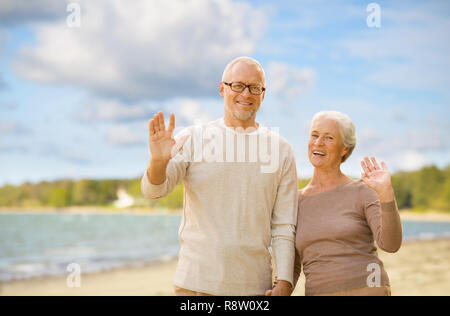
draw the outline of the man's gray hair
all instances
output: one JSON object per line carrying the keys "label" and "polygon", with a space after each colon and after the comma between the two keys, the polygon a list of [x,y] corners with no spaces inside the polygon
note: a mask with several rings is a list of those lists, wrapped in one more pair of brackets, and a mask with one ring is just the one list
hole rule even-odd
{"label": "man's gray hair", "polygon": [[340,112],[334,111],[323,111],[319,112],[313,117],[311,125],[317,120],[325,118],[333,120],[337,122],[340,130],[343,141],[345,147],[349,148],[349,150],[343,157],[342,162],[344,162],[349,158],[353,151],[356,145],[356,141],[357,141],[355,128],[354,124],[348,115]]}
{"label": "man's gray hair", "polygon": [[226,81],[234,65],[241,62],[250,65],[255,65],[259,67],[263,75],[263,84],[264,88],[266,84],[265,74],[264,70],[259,62],[254,59],[250,57],[244,56],[240,57],[238,57],[229,62],[225,68],[222,78],[222,82]]}

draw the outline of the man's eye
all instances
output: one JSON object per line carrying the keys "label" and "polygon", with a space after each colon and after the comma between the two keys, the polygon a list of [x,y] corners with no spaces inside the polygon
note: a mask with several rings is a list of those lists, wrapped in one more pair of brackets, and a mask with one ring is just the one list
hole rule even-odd
{"label": "man's eye", "polygon": [[244,86],[245,85],[239,84],[233,84],[233,87],[237,89],[242,89]]}

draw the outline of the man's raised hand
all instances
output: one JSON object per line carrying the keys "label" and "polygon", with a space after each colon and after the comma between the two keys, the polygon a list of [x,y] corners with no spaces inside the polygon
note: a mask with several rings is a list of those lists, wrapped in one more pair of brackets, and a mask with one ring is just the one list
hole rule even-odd
{"label": "man's raised hand", "polygon": [[178,142],[176,142],[173,136],[173,132],[175,128],[175,117],[173,113],[170,114],[169,123],[167,131],[165,127],[164,117],[162,112],[158,112],[149,122],[149,143],[152,161],[168,162],[171,158],[177,154],[184,144],[188,137],[189,136],[184,136],[180,138]]}
{"label": "man's raised hand", "polygon": [[176,142],[173,136],[173,132],[175,125],[175,118],[173,112],[170,116],[169,125],[167,131],[165,127],[164,117],[162,112],[158,112],[149,122],[149,143],[152,160],[159,161],[169,161],[171,158],[172,149]]}

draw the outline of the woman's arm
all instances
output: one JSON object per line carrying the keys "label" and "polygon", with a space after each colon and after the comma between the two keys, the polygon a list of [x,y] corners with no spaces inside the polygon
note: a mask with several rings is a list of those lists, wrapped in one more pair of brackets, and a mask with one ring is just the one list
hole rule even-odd
{"label": "woman's arm", "polygon": [[390,252],[395,252],[399,250],[402,242],[402,227],[393,189],[391,183],[391,177],[384,162],[381,163],[382,167],[381,169],[373,156],[371,161],[366,157],[361,163],[364,171],[362,175],[362,180],[367,186],[375,191],[377,195],[376,197],[366,197],[366,202],[364,208],[367,220],[376,240],[378,246],[385,251]]}

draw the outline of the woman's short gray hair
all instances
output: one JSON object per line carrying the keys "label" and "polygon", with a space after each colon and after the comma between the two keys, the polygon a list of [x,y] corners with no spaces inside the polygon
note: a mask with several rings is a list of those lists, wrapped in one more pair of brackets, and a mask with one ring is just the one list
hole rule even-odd
{"label": "woman's short gray hair", "polygon": [[349,158],[353,151],[356,145],[356,132],[354,124],[348,115],[340,112],[334,111],[323,111],[318,113],[313,117],[312,122],[313,124],[316,120],[324,118],[331,119],[337,122],[341,132],[342,140],[343,138],[343,143],[345,147],[349,148],[349,150],[343,157],[342,162],[344,162]]}
{"label": "woman's short gray hair", "polygon": [[263,86],[265,87],[266,82],[265,78],[265,74],[264,70],[259,62],[254,59],[250,57],[244,56],[240,57],[238,57],[234,59],[230,62],[226,66],[222,76],[222,82],[226,81],[229,74],[235,64],[242,62],[251,65],[255,65],[259,67],[262,72],[263,76]]}

